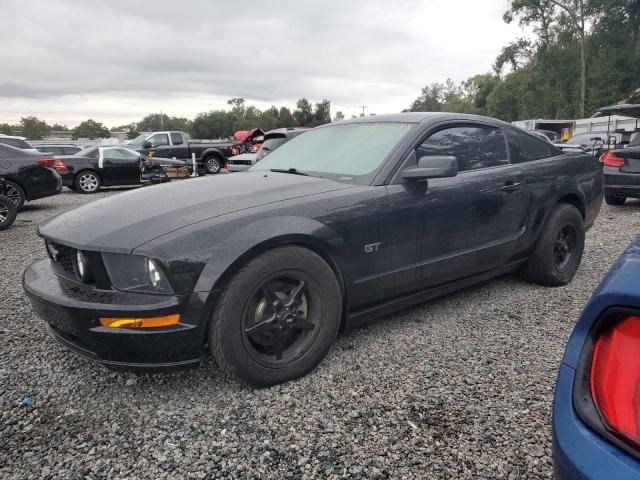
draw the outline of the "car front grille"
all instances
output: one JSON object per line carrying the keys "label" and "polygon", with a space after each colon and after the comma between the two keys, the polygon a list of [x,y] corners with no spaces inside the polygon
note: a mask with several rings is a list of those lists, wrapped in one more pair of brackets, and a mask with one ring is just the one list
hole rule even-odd
{"label": "car front grille", "polygon": [[49,256],[54,263],[54,267],[59,274],[72,279],[76,279],[75,268],[74,261],[75,263],[76,249],[52,242],[48,242],[47,249]]}

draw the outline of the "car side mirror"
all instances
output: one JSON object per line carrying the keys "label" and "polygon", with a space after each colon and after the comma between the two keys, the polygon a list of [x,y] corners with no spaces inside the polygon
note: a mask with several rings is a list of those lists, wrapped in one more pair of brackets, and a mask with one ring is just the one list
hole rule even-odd
{"label": "car side mirror", "polygon": [[417,167],[411,167],[404,170],[401,174],[402,178],[411,181],[416,181],[429,179],[455,177],[458,173],[458,166],[456,157],[452,156],[424,156],[418,159]]}
{"label": "car side mirror", "polygon": [[144,141],[143,144],[143,148],[152,148],[152,146],[151,142],[147,141]]}

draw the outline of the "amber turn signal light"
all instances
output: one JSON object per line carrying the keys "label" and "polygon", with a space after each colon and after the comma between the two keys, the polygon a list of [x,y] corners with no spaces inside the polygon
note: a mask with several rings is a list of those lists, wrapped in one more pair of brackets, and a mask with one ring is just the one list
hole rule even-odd
{"label": "amber turn signal light", "polygon": [[106,327],[115,328],[152,328],[169,326],[178,324],[180,319],[180,314],[172,314],[168,316],[140,318],[117,318],[103,317],[99,319],[101,325]]}

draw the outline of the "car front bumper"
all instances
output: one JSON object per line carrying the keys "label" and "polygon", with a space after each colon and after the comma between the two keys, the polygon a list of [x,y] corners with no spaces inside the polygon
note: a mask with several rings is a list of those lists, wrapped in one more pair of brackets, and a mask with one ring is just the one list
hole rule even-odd
{"label": "car front bumper", "polygon": [[629,173],[621,172],[618,167],[604,167],[604,188],[607,193],[620,193],[630,197],[640,197],[640,174],[634,173]]}
{"label": "car front bumper", "polygon": [[588,427],[577,415],[573,405],[573,389],[575,374],[575,370],[563,363],[558,376],[553,407],[553,452],[554,474],[555,480],[576,479],[610,479],[623,480],[640,478],[640,463],[625,452],[609,442]]}
{"label": "car front bumper", "polygon": [[[102,363],[111,368],[138,370],[165,368],[184,368],[198,365],[202,356],[208,316],[205,312],[205,295],[196,293],[185,295],[159,295],[132,293],[108,290],[99,290],[58,276],[53,270],[49,258],[32,263],[24,272],[23,285],[35,312],[46,322],[49,334],[63,346],[82,356]],[[102,326],[98,319],[102,317],[155,317],[180,313],[180,321],[177,325],[155,328],[112,328]]]}

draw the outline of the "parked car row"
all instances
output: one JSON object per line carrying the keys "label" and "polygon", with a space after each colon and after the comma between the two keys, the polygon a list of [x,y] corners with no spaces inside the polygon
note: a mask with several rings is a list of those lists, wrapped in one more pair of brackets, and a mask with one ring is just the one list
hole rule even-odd
{"label": "parked car row", "polygon": [[62,169],[61,162],[48,155],[44,155],[40,152],[23,149],[0,143],[0,179],[5,180],[4,196],[10,199],[19,212],[26,202],[36,200],[60,193],[62,186],[62,179],[57,171]]}

